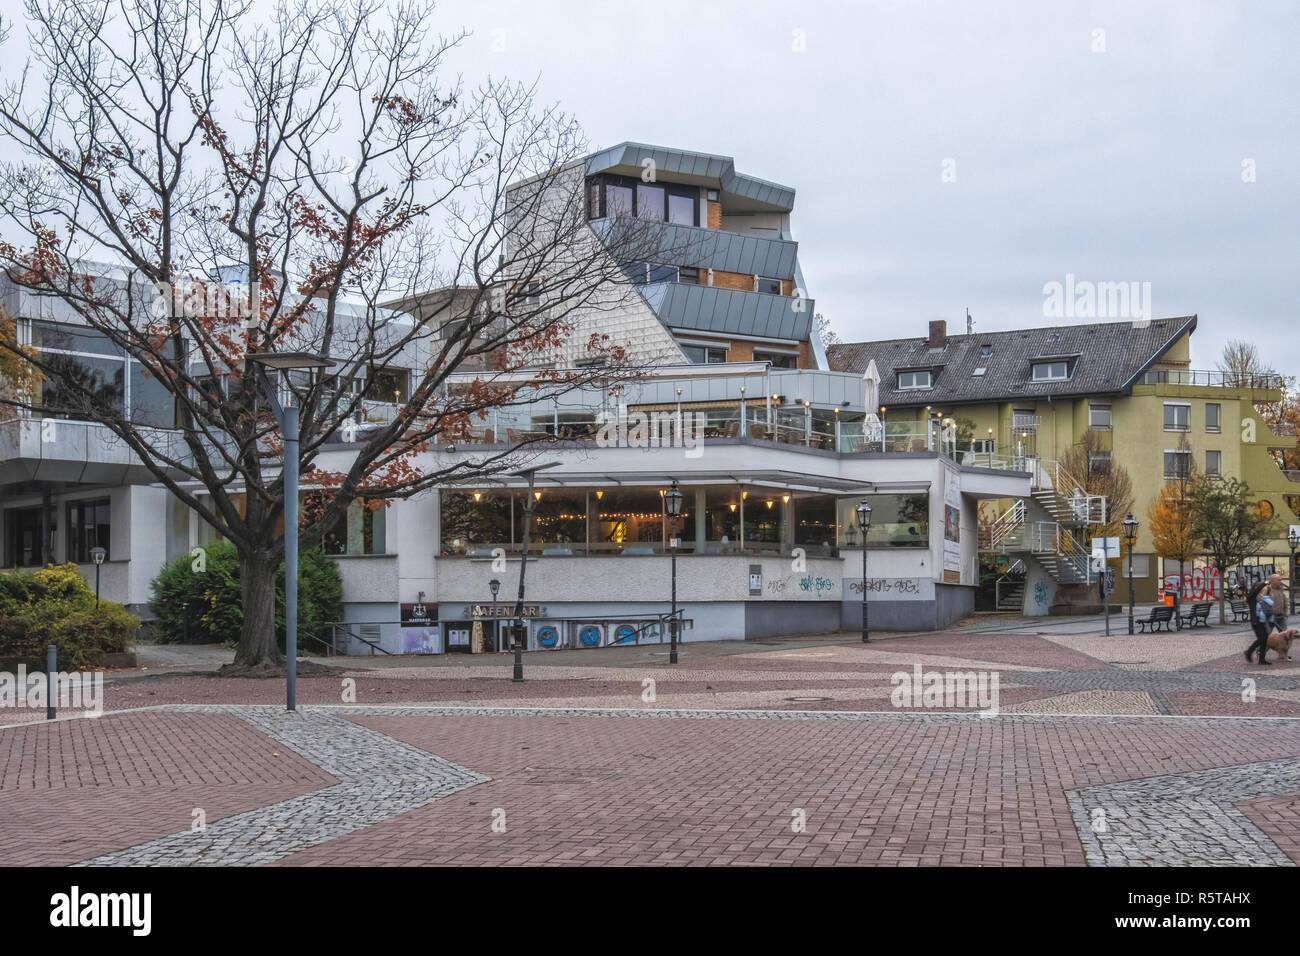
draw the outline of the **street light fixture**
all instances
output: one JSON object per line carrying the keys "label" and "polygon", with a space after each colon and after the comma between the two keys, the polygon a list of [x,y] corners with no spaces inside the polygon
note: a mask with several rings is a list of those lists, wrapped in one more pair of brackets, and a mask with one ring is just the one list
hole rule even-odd
{"label": "street light fixture", "polygon": [[525,575],[532,520],[536,504],[541,496],[540,491],[535,491],[535,479],[537,471],[559,466],[561,462],[556,461],[533,466],[510,473],[513,476],[528,477],[528,493],[524,499],[525,520],[522,544],[520,574],[515,612],[511,635],[514,658],[512,682],[520,682],[524,681],[522,661],[523,638],[524,632],[523,605],[525,593]]}
{"label": "street light fixture", "polygon": [[1291,555],[1290,578],[1290,587],[1289,614],[1295,615],[1295,593],[1297,581],[1296,555],[1300,547],[1300,530],[1297,530],[1297,526],[1291,526],[1287,539],[1290,547]]}
{"label": "street light fixture", "polygon": [[856,508],[857,523],[862,537],[862,596],[863,600],[861,642],[869,643],[869,628],[867,590],[867,549],[868,533],[871,521],[871,507],[865,497]]}
{"label": "street light fixture", "polygon": [[284,544],[286,568],[286,694],[287,710],[296,711],[297,601],[299,457],[299,421],[297,408],[285,409],[280,403],[277,390],[265,373],[268,368],[282,372],[326,368],[337,364],[327,357],[307,352],[248,353],[247,360],[259,366],[257,373],[266,398],[281,432],[284,448],[282,471],[284,495]]}
{"label": "street light fixture", "polygon": [[106,559],[107,553],[107,549],[97,546],[90,549],[89,553],[96,569],[96,581],[95,585],[96,595],[96,610],[98,611],[100,607],[100,567]]}
{"label": "street light fixture", "polygon": [[670,633],[670,664],[676,664],[678,660],[677,651],[677,638],[678,632],[676,586],[676,556],[677,552],[676,523],[682,507],[683,496],[675,479],[664,497],[665,508],[670,520],[669,537],[669,544],[671,556],[671,604]]}
{"label": "street light fixture", "polygon": [[1135,632],[1134,615],[1135,594],[1134,589],[1133,564],[1133,552],[1138,528],[1138,524],[1130,511],[1123,523],[1123,535],[1128,544],[1129,552],[1129,609],[1128,632],[1131,636]]}
{"label": "street light fixture", "polygon": [[492,596],[493,607],[492,612],[492,618],[494,622],[494,631],[493,640],[494,650],[499,642],[499,632],[495,624],[496,616],[496,603],[498,592],[501,586],[500,580],[494,578],[489,581],[489,586]]}

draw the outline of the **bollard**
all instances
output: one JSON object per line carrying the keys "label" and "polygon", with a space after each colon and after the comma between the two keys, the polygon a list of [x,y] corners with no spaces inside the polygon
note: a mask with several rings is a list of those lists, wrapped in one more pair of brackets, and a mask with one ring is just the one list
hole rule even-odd
{"label": "bollard", "polygon": [[46,688],[47,704],[47,720],[54,720],[56,715],[55,690],[57,686],[56,676],[57,664],[57,646],[50,643],[47,647],[46,664],[46,672],[47,684]]}
{"label": "bollard", "polygon": [[190,603],[186,601],[182,603],[183,613],[183,643],[188,644],[190,639]]}

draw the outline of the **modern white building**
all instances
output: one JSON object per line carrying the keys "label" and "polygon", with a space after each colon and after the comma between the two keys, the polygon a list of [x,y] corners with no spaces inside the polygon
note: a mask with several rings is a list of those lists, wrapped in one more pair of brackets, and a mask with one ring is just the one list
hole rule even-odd
{"label": "modern white building", "polygon": [[[945,626],[972,610],[977,576],[977,502],[1030,495],[1029,473],[957,462],[951,425],[880,422],[873,376],[828,371],[790,229],[794,190],[738,174],[729,158],[626,143],[577,163],[593,241],[600,241],[618,217],[632,215],[664,223],[663,259],[621,263],[620,309],[595,311],[573,339],[603,328],[645,368],[635,382],[575,390],[556,399],[499,409],[455,442],[428,452],[430,465],[493,455],[531,438],[525,473],[445,487],[374,510],[356,503],[323,542],[341,568],[346,618],[328,639],[349,653],[478,651],[503,646],[502,622],[514,616],[527,533],[524,606],[530,648],[663,640],[675,561],[684,640],[746,639],[858,629],[865,590],[874,629],[927,630]],[[210,530],[158,485],[102,427],[85,421],[14,416],[0,423],[0,534],[5,568],[73,560],[90,576],[89,547],[107,547],[102,594],[148,617],[149,583],[163,563],[211,539]],[[107,342],[10,285],[3,300],[32,347],[60,353],[169,441],[166,395]],[[367,420],[384,421],[405,398],[408,383],[390,367],[353,431],[336,432],[316,463],[330,471],[347,461]],[[425,321],[421,299],[392,303],[394,324]],[[679,521],[670,521],[663,498],[675,482],[684,497]],[[863,543],[853,511],[864,498],[872,505],[871,528]],[[471,384],[480,372],[468,367],[448,383],[449,390]],[[429,294],[444,304],[455,289]],[[557,367],[581,356],[556,354]]]}

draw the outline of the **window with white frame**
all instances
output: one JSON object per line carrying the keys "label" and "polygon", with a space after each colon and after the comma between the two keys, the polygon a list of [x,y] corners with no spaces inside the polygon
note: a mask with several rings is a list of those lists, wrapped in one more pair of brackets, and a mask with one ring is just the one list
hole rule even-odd
{"label": "window with white frame", "polygon": [[1034,381],[1063,381],[1069,379],[1069,362],[1062,360],[1046,362],[1036,362],[1032,364],[1032,377]]}
{"label": "window with white frame", "polygon": [[898,376],[898,383],[897,388],[901,390],[912,389],[927,389],[932,387],[932,372],[928,370],[915,370],[913,371],[899,371]]}
{"label": "window with white frame", "polygon": [[1089,404],[1089,428],[1101,430],[1110,430],[1112,426],[1112,408],[1110,404]]}
{"label": "window with white frame", "polygon": [[1164,403],[1164,431],[1189,431],[1190,411],[1190,405],[1183,403]]}
{"label": "window with white frame", "polygon": [[759,276],[755,276],[755,291],[768,294],[780,295],[782,283],[780,279]]}

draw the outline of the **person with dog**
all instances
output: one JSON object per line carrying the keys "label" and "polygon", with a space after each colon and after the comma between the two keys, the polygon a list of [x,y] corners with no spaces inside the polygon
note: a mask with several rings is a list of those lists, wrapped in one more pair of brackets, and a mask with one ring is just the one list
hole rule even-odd
{"label": "person with dog", "polygon": [[1250,662],[1252,653],[1258,648],[1258,664],[1268,665],[1266,658],[1270,631],[1269,626],[1274,604],[1267,591],[1267,582],[1261,580],[1252,587],[1246,598],[1250,614],[1251,624],[1256,640],[1244,653],[1246,661]]}
{"label": "person with dog", "polygon": [[1271,626],[1280,632],[1287,630],[1288,587],[1284,582],[1281,573],[1275,573],[1269,578],[1268,589],[1268,595],[1272,602],[1272,609]]}

